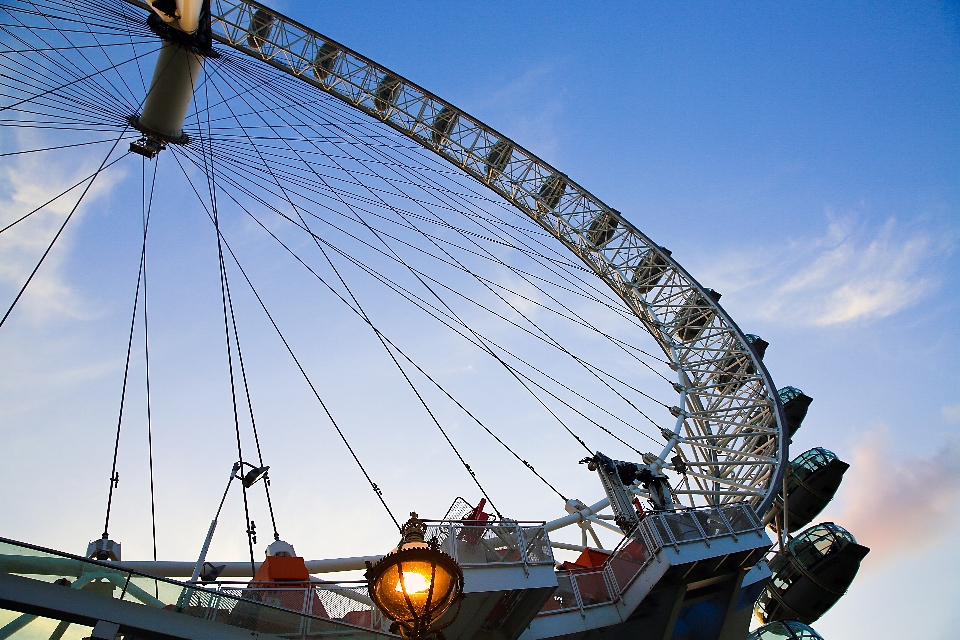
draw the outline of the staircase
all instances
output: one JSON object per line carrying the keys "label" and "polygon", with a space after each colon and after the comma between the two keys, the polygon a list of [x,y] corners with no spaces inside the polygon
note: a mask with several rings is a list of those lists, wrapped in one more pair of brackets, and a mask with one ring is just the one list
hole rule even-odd
{"label": "staircase", "polygon": [[718,507],[650,514],[597,568],[574,568],[557,572],[558,587],[521,636],[521,640],[538,640],[542,638],[579,638],[602,637],[606,640],[645,638],[690,638],[717,640],[746,636],[753,600],[770,575],[761,559],[771,545],[756,514],[747,503]]}

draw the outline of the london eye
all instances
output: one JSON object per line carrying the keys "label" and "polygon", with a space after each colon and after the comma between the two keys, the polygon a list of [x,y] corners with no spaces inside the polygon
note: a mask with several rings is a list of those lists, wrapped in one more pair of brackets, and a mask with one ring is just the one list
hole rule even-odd
{"label": "london eye", "polygon": [[[272,577],[258,553],[254,511],[266,507],[270,558],[298,558],[280,534],[274,510],[277,493],[302,489],[270,485],[269,468],[284,464],[262,452],[279,417],[267,395],[297,396],[308,417],[301,418],[322,436],[326,455],[346,460],[354,475],[347,481],[388,526],[401,527],[402,506],[416,502],[417,486],[397,477],[441,476],[453,505],[425,534],[465,566],[470,591],[471,563],[521,565],[528,581],[539,562],[555,582],[490,587],[489,607],[468,596],[446,636],[470,637],[503,627],[505,637],[560,637],[589,629],[674,629],[674,638],[741,638],[758,595],[758,616],[791,631],[813,622],[844,592],[867,549],[836,525],[817,525],[792,538],[814,519],[836,490],[847,465],[823,448],[803,454],[791,463],[788,447],[812,400],[793,386],[778,390],[762,361],[768,344],[740,328],[720,304],[721,294],[700,283],[631,220],[523,146],[401,75],[255,1],[113,0],[3,2],[0,120],[4,159],[12,169],[40,172],[51,157],[73,163],[73,181],[3,223],[0,238],[30,238],[30,265],[3,311],[0,332],[26,338],[18,319],[59,247],[107,182],[136,227],[134,272],[114,279],[126,288],[129,312],[123,334],[115,341],[123,378],[111,382],[120,395],[111,423],[99,436],[111,449],[103,533],[92,542],[87,556],[128,570],[217,588],[217,578],[254,578],[237,592],[232,617],[251,599],[251,584],[292,579]],[[112,502],[124,487],[116,472],[130,425],[130,387],[145,374],[148,430],[162,381],[156,369],[150,377],[151,336],[168,305],[168,318],[196,311],[187,302],[193,277],[172,268],[178,253],[202,252],[218,285],[206,307],[219,331],[217,363],[195,364],[190,353],[180,355],[185,376],[193,366],[216,372],[227,443],[236,460],[220,503],[239,485],[249,558],[226,565],[205,562],[219,511],[196,564],[122,558],[112,532]],[[332,632],[346,636],[366,628],[370,633],[414,633],[376,623],[378,613],[333,615],[330,600],[271,601],[276,610],[338,621]],[[554,514],[529,528],[519,498],[504,496],[495,476],[502,464],[518,467],[526,480],[516,490],[539,516],[549,503]],[[841,574],[825,599],[809,604],[823,577],[816,569]],[[401,472],[388,474],[368,461],[380,445]],[[707,555],[674,560],[653,573],[658,551]],[[716,603],[746,598],[750,607],[715,617]],[[569,476],[591,477],[594,495],[573,494]],[[196,610],[207,591],[178,596],[177,610]],[[158,587],[136,596],[143,605],[169,607]],[[763,530],[769,524],[776,539],[773,580],[762,557],[772,547]],[[154,452],[149,440],[150,511],[155,519]],[[531,443],[543,442],[554,464],[537,461]],[[551,551],[581,554],[575,562],[556,563]],[[818,542],[824,530],[843,542],[834,549]],[[285,370],[281,390],[263,363]],[[310,315],[308,340],[293,315]],[[117,583],[109,574],[76,586]],[[674,607],[672,619],[643,612]],[[300,564],[322,574],[323,562]]]}

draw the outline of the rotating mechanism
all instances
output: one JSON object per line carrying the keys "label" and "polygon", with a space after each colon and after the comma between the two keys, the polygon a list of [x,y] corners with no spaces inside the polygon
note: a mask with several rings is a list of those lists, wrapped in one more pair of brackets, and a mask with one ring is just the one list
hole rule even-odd
{"label": "rotating mechanism", "polygon": [[184,122],[192,101],[194,92],[201,74],[203,58],[218,55],[213,51],[209,0],[154,0],[149,6],[153,10],[148,19],[149,28],[163,41],[144,102],[142,113],[131,115],[128,120],[130,125],[144,134],[143,138],[130,144],[130,150],[151,159],[169,144],[186,145],[191,139],[183,131]]}

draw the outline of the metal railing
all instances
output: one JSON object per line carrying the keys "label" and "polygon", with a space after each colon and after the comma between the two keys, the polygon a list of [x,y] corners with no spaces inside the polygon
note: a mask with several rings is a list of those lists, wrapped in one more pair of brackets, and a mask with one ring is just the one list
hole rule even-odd
{"label": "metal railing", "polygon": [[553,554],[544,522],[501,520],[497,521],[441,520],[428,522],[427,540],[436,539],[439,548],[452,557],[463,567],[486,565],[554,565]]}
{"label": "metal railing", "polygon": [[704,508],[648,514],[640,523],[631,536],[626,537],[600,567],[557,571],[558,588],[539,612],[539,616],[586,609],[616,602],[641,572],[655,559],[658,552],[671,546],[678,554],[682,545],[698,541],[709,545],[712,539],[730,536],[736,541],[740,535],[753,534],[763,537],[763,526],[751,506],[743,502],[719,507]]}
{"label": "metal railing", "polygon": [[289,623],[283,615],[271,614],[265,617],[252,603],[265,604],[273,608],[304,614],[305,623],[292,633],[312,635],[325,630],[322,625],[313,624],[314,619],[333,620],[375,631],[388,630],[391,622],[385,620],[368,595],[368,590],[365,582],[353,582],[331,583],[324,582],[310,584],[298,583],[282,586],[275,583],[218,583],[213,591],[185,591],[178,606],[206,619],[216,620],[225,615],[230,620],[257,619],[259,624],[266,622],[273,626]]}
{"label": "metal railing", "polygon": [[[387,633],[379,614],[365,596],[366,586],[319,583],[309,588],[277,589],[242,588],[228,585],[212,588],[178,582],[125,569],[111,562],[101,562],[7,539],[0,537],[0,574],[8,574],[77,589],[111,598],[169,610],[180,614],[224,624],[258,633],[270,634],[292,639],[320,635],[350,636],[365,640],[382,640],[393,636]],[[307,592],[315,594],[307,599]]]}

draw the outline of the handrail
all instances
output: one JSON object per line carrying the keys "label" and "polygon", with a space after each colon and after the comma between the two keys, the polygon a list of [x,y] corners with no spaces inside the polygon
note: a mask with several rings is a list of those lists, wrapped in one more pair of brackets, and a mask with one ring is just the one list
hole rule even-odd
{"label": "handrail", "polygon": [[554,565],[554,558],[544,521],[486,520],[423,520],[428,525],[427,538],[436,540],[439,547],[465,568],[487,565],[522,565],[525,569],[529,565]]}
{"label": "handrail", "polygon": [[[265,601],[252,599],[199,585],[179,582],[131,570],[118,563],[100,561],[6,538],[0,536],[0,573],[18,575],[40,581],[36,576],[41,575],[78,578],[72,584],[80,581],[89,582],[95,580],[106,580],[114,585],[105,597],[115,599],[112,594],[115,589],[122,589],[119,599],[129,601],[137,600],[142,604],[261,633],[298,636],[319,632],[340,632],[356,636],[366,634],[368,638],[396,636],[379,629],[340,619],[300,612]],[[156,593],[156,597],[150,595],[144,587]]]}
{"label": "handrail", "polygon": [[[730,536],[736,541],[739,535],[755,532],[762,537],[763,527],[749,503],[733,503],[723,506],[648,513],[630,535],[624,538],[604,562],[593,570],[557,571],[559,588],[537,615],[542,616],[586,609],[615,602],[620,599],[641,572],[655,560],[659,562],[658,552],[671,547],[679,554],[681,545],[700,542],[709,545],[711,539]],[[750,526],[737,528],[724,511],[738,511]],[[584,599],[584,587],[583,582],[592,589],[590,598]],[[603,585],[595,581],[598,576],[603,580]],[[570,584],[568,590],[563,582]]]}

